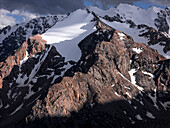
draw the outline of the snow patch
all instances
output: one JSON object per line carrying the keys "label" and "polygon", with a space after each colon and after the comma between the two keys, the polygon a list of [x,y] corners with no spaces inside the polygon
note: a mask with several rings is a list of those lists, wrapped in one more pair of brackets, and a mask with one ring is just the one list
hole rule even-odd
{"label": "snow patch", "polygon": [[153,102],[155,107],[159,110],[159,108],[157,104],[157,100],[156,93],[155,91],[154,96],[153,96],[149,93],[148,95]]}
{"label": "snow patch", "polygon": [[8,104],[4,107],[5,109],[9,107],[11,106]]}
{"label": "snow patch", "polygon": [[137,106],[133,106],[134,109],[137,109]]}
{"label": "snow patch", "polygon": [[4,107],[3,106],[2,100],[0,98],[0,108]]}
{"label": "snow patch", "polygon": [[139,114],[135,116],[138,120],[143,120]]}
{"label": "snow patch", "polygon": [[152,119],[154,119],[156,118],[152,115],[153,114],[147,111],[146,116]]}
{"label": "snow patch", "polygon": [[140,48],[139,48],[135,47],[137,48],[132,48],[132,50],[138,54],[140,54],[143,50]]}
{"label": "snow patch", "polygon": [[145,90],[141,87],[137,85],[136,84],[136,78],[134,74],[136,73],[136,69],[131,69],[129,72],[131,79],[131,83],[137,88],[141,91]]}
{"label": "snow patch", "polygon": [[127,95],[131,98],[133,97],[127,92],[126,91],[126,95]]}
{"label": "snow patch", "polygon": [[25,95],[27,96],[24,97],[24,99],[28,99],[29,98],[36,93],[34,92],[30,90],[29,89],[29,93]]}
{"label": "snow patch", "polygon": [[114,84],[110,86],[114,87],[116,85]]}
{"label": "snow patch", "polygon": [[129,120],[131,120],[131,123],[134,124],[135,124],[135,120],[134,122],[129,116]]}
{"label": "snow patch", "polygon": [[170,107],[170,102],[169,101],[167,102],[163,102],[165,103],[160,102],[160,103],[164,108],[166,111],[168,107],[169,109]]}
{"label": "snow patch", "polygon": [[128,103],[131,104],[132,104],[131,100],[128,100]]}
{"label": "snow patch", "polygon": [[144,105],[143,101],[140,101],[140,104]]}
{"label": "snow patch", "polygon": [[81,51],[79,47],[78,48],[78,43],[83,40],[86,36],[90,34],[96,30],[96,28],[94,28],[95,23],[90,21],[95,17],[91,14],[87,13],[87,12],[88,11],[79,9],[73,13],[72,13],[64,20],[60,22],[57,22],[53,27],[49,29],[46,33],[42,34],[42,38],[47,41],[47,44],[50,44],[56,47],[56,50],[64,57],[66,62],[72,60],[76,62],[80,59],[81,55]]}
{"label": "snow patch", "polygon": [[119,95],[116,91],[115,94],[116,95],[119,97],[121,97],[121,95]]}
{"label": "snow patch", "polygon": [[119,35],[121,40],[124,40],[125,35],[122,33],[118,33],[118,35]]}
{"label": "snow patch", "polygon": [[27,61],[29,57],[29,55],[27,51],[26,50],[26,54],[23,60],[20,61],[20,65],[21,65]]}
{"label": "snow patch", "polygon": [[11,92],[13,91],[9,90],[7,94],[8,98],[10,98]]}
{"label": "snow patch", "polygon": [[148,72],[144,71],[142,71],[142,73],[148,75],[153,78],[154,78],[156,77],[152,74]]}

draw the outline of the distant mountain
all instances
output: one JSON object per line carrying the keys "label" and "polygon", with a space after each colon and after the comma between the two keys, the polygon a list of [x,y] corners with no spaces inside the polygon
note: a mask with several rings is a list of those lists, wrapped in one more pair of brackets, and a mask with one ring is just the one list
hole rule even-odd
{"label": "distant mountain", "polygon": [[104,11],[94,7],[90,7],[86,9],[79,9],[67,15],[41,17],[22,24],[13,26],[8,26],[0,30],[0,123],[0,127],[22,128],[43,127],[111,127],[169,127],[170,90],[170,27],[170,8],[163,9],[152,7],[146,10],[131,5],[121,4],[117,7]]}

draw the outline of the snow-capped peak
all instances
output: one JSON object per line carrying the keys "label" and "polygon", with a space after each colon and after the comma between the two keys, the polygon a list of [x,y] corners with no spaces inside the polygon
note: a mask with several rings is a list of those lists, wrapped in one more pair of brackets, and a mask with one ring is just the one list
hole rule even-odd
{"label": "snow-capped peak", "polygon": [[45,33],[42,36],[43,39],[47,41],[47,44],[50,44],[56,47],[57,51],[64,57],[65,57],[65,61],[69,61],[71,60],[76,62],[80,59],[81,55],[81,52],[79,46],[78,48],[78,43],[82,40],[88,35],[95,31],[96,30],[94,24],[96,23],[92,22],[90,21],[92,21],[94,17],[91,13],[87,13],[87,12],[88,11],[79,9],[79,10],[76,11],[72,13],[64,20],[55,24],[54,26]]}

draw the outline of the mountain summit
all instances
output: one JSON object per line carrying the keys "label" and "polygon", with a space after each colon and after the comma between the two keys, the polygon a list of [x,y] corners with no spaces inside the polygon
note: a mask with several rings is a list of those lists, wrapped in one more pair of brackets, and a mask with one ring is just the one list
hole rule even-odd
{"label": "mountain summit", "polygon": [[121,4],[117,7],[104,11],[94,7],[90,7],[87,9],[79,9],[67,15],[49,16],[30,20],[29,22],[13,26],[8,26],[0,30],[0,123],[0,127],[22,128],[23,127],[30,128],[34,127],[38,128],[47,127],[109,127],[170,127],[169,118],[170,114],[169,110],[170,106],[170,59],[170,12],[169,8],[163,9],[152,7],[146,10],[131,5]]}

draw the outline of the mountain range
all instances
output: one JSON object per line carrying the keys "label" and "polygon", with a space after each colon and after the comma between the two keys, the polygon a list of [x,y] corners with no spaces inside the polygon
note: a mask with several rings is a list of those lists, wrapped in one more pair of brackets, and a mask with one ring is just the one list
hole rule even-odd
{"label": "mountain range", "polygon": [[14,26],[7,26],[0,30],[0,127],[17,128],[45,128],[62,127],[60,128],[99,127],[113,128],[146,127],[153,127],[165,128],[170,127],[169,111],[170,105],[170,6],[165,9],[155,7],[151,7],[145,10],[135,6],[126,4],[121,4],[116,7],[105,11],[95,7],[91,7],[84,9],[79,9],[66,15],[46,16],[33,19],[26,23],[18,24]]}

